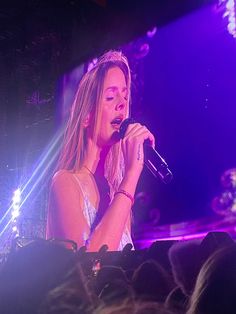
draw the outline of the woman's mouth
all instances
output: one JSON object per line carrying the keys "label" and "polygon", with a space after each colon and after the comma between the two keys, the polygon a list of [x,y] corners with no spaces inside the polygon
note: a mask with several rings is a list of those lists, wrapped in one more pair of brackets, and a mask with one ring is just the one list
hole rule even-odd
{"label": "woman's mouth", "polygon": [[111,121],[111,123],[112,127],[116,129],[117,130],[119,130],[121,124],[123,120],[123,118],[121,117],[117,117]]}

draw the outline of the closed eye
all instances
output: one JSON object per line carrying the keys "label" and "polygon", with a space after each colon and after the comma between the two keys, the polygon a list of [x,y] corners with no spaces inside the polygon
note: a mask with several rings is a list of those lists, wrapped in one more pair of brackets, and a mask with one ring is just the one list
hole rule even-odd
{"label": "closed eye", "polygon": [[113,97],[106,97],[106,100],[109,101],[113,100],[115,98]]}

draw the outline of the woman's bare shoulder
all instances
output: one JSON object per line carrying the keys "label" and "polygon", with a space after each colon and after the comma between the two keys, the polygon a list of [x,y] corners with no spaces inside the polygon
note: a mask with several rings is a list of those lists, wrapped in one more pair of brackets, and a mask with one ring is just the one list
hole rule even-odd
{"label": "woman's bare shoulder", "polygon": [[56,172],[55,173],[53,176],[53,180],[57,180],[61,178],[65,178],[70,177],[74,174],[73,173],[71,170],[66,170],[63,169],[59,170]]}
{"label": "woman's bare shoulder", "polygon": [[58,186],[63,185],[74,184],[74,173],[72,171],[68,170],[58,170],[54,175],[52,179],[52,186]]}
{"label": "woman's bare shoulder", "polygon": [[50,190],[50,203],[54,209],[63,212],[69,210],[71,211],[75,205],[77,211],[78,208],[82,208],[83,204],[83,194],[80,187],[75,178],[75,174],[73,171],[65,170],[60,170],[55,173],[52,179]]}
{"label": "woman's bare shoulder", "polygon": [[70,170],[58,170],[54,175],[51,182],[51,191],[55,193],[63,193],[63,195],[68,192],[70,193],[73,191],[77,193],[79,192],[83,195],[82,185],[83,187],[88,185],[88,182],[86,177],[83,172],[84,171],[79,171],[75,172]]}

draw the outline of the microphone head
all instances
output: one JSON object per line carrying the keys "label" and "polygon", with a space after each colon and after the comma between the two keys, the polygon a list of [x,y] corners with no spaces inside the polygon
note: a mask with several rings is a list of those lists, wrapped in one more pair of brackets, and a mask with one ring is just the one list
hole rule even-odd
{"label": "microphone head", "polygon": [[128,118],[126,119],[121,123],[119,131],[119,138],[122,139],[124,138],[125,134],[129,124],[131,124],[135,123],[135,120],[132,118]]}

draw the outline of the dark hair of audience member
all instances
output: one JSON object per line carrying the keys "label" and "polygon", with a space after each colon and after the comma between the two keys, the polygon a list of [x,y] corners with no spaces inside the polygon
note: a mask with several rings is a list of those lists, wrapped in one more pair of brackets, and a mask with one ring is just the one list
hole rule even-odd
{"label": "dark hair of audience member", "polygon": [[62,284],[49,291],[40,308],[39,314],[89,314],[93,313],[95,307],[99,305],[99,299],[89,291],[87,286],[85,277],[83,272],[79,263],[77,265],[70,271]]}
{"label": "dark hair of audience member", "polygon": [[54,288],[63,283],[66,275],[75,265],[77,261],[74,252],[71,251],[59,245],[43,240],[41,241],[37,240],[19,249],[15,252],[11,254],[3,266],[0,272],[0,303],[1,313],[16,314],[32,314],[37,312],[41,304],[49,291]]}
{"label": "dark hair of audience member", "polygon": [[187,308],[189,300],[189,297],[185,295],[182,291],[180,287],[177,286],[170,292],[165,301],[165,307],[170,310],[173,311],[175,312],[173,313],[180,313],[178,314],[186,313]]}
{"label": "dark hair of audience member", "polygon": [[117,279],[107,284],[102,290],[99,296],[99,297],[106,305],[119,304],[123,302],[124,300],[129,299],[131,303],[134,299],[134,294],[133,289],[129,283],[123,280],[121,280]]}
{"label": "dark hair of audience member", "polygon": [[200,256],[201,267],[203,264],[215,251],[220,249],[224,247],[230,246],[235,242],[227,232],[222,232],[218,231],[216,232],[209,232],[204,238],[201,242],[199,247],[200,251]]}
{"label": "dark hair of audience member", "polygon": [[190,305],[187,314],[231,314],[235,313],[236,305],[236,246],[235,244],[219,250],[218,250],[205,262],[200,271],[197,279],[195,288],[190,300]]}
{"label": "dark hair of audience member", "polygon": [[95,291],[98,296],[106,285],[111,283],[116,280],[118,280],[122,281],[126,283],[128,282],[125,272],[121,267],[109,265],[104,265],[106,266],[102,266],[100,270],[98,272],[96,277],[95,278]]}
{"label": "dark hair of audience member", "polygon": [[189,296],[190,296],[194,288],[194,285],[200,268],[199,257],[199,240],[193,240],[189,241],[184,241],[175,243],[169,248],[168,255],[174,280],[177,285],[169,294],[166,299],[165,304],[167,308],[176,312],[181,313],[185,312],[187,308]]}
{"label": "dark hair of audience member", "polygon": [[95,314],[174,314],[174,313],[164,307],[164,305],[156,302],[140,300],[132,301],[132,303],[129,299],[119,304],[115,304],[108,306],[97,308],[94,313]]}
{"label": "dark hair of audience member", "polygon": [[160,302],[164,302],[167,296],[173,287],[173,283],[170,275],[157,261],[151,260],[147,260],[140,265],[135,271],[132,280],[132,286],[133,286],[136,298],[146,300]]}
{"label": "dark hair of audience member", "polygon": [[200,244],[199,240],[191,240],[193,241],[179,242],[174,244],[169,250],[168,254],[171,265],[173,276],[176,283],[181,289],[186,296],[190,296],[194,288],[195,283],[198,273],[200,269],[199,254],[199,244]]}

